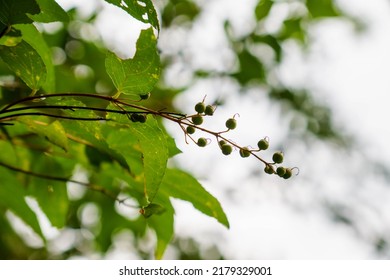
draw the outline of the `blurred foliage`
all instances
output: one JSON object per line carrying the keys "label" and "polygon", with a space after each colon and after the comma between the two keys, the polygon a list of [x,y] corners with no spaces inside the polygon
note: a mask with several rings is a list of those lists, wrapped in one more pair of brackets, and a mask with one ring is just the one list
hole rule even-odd
{"label": "blurred foliage", "polygon": [[[142,130],[141,126],[125,130],[120,127],[108,125],[101,129],[90,123],[72,122],[53,122],[45,118],[34,117],[11,126],[0,126],[0,148],[3,154],[0,159],[5,165],[0,166],[1,184],[3,190],[7,182],[20,184],[26,187],[26,193],[15,194],[21,199],[27,196],[34,196],[52,224],[60,230],[60,238],[48,240],[40,230],[33,212],[25,216],[17,212],[29,206],[24,202],[18,205],[13,201],[0,204],[0,259],[58,259],[80,257],[102,257],[114,250],[117,242],[124,238],[130,241],[130,248],[138,258],[162,258],[164,252],[173,237],[174,210],[169,198],[174,197],[190,201],[200,211],[215,218],[227,227],[228,222],[218,202],[190,175],[178,170],[167,169],[159,175],[154,160],[163,164],[178,151],[173,140],[166,132],[160,119],[147,121],[151,130]],[[152,55],[156,54],[155,48],[147,49],[156,40],[151,29],[142,33],[137,44],[138,57],[143,57],[140,61],[131,65],[131,61],[119,61],[120,66],[112,66],[111,74],[107,67],[107,50],[100,40],[86,36],[88,32],[96,33],[94,24],[97,14],[82,20],[76,9],[65,11],[55,5],[55,1],[18,1],[18,9],[14,9],[15,1],[0,0],[0,11],[17,11],[17,13],[0,13],[1,50],[3,60],[0,64],[0,105],[5,106],[40,90],[40,80],[30,81],[27,72],[21,75],[17,64],[7,61],[11,57],[5,53],[11,49],[17,40],[23,40],[23,45],[17,44],[19,49],[26,45],[33,49],[29,62],[41,59],[38,63],[28,64],[33,72],[46,70],[49,77],[53,73],[53,82],[43,85],[43,92],[60,93],[95,93],[105,97],[120,91],[116,79],[123,69],[129,66],[134,71]],[[308,89],[287,87],[272,75],[285,58],[284,43],[292,41],[304,48],[310,45],[309,28],[319,20],[337,17],[346,17],[332,0],[283,1],[259,0],[253,11],[253,17],[256,23],[251,31],[244,35],[235,36],[229,21],[223,22],[226,37],[238,63],[234,69],[228,68],[217,73],[208,69],[191,69],[194,79],[207,79],[216,74],[230,79],[241,86],[240,93],[244,93],[246,87],[258,86],[265,88],[270,100],[286,109],[285,116],[292,116],[292,128],[296,128],[293,121],[297,118],[304,119],[305,127],[297,129],[302,137],[308,134],[320,139],[344,143],[346,138],[334,125],[329,108],[319,102]],[[195,25],[203,10],[198,1],[182,0],[166,1],[159,6],[160,22],[151,1],[146,1],[148,18],[143,17],[145,7],[133,1],[125,1],[132,9],[110,0],[110,2],[125,10],[133,17],[154,27],[154,33],[167,31],[177,27],[190,28]],[[144,101],[143,105],[156,110],[181,110],[173,105],[174,98],[188,87],[174,88],[165,83],[164,79],[144,80],[151,83],[145,88],[130,89],[127,93],[129,98],[138,103],[138,95],[151,88],[152,98]],[[22,169],[39,174],[46,173],[55,176],[59,173],[69,179],[85,174],[89,185],[78,186],[82,193],[73,196],[64,191],[67,182],[29,176],[11,169],[6,166],[18,166]],[[53,16],[62,22],[55,32],[39,32],[45,45],[33,44],[31,38],[36,30],[19,27],[13,24],[29,24],[34,21],[43,22],[53,21]],[[22,218],[40,237],[42,244],[32,245],[10,225],[9,211]],[[174,239],[172,246],[176,247],[179,259],[196,259],[205,258],[194,241]],[[161,66],[148,60],[152,68],[157,67],[151,75],[156,75],[161,71],[162,78],[175,61],[185,58],[183,48],[172,54],[168,54],[162,49],[160,54]],[[277,5],[285,5],[289,10],[279,29],[274,32],[265,32],[264,25]],[[109,108],[108,100],[74,97],[71,104],[99,108]],[[130,218],[120,211],[117,203],[108,194],[130,197],[134,208]],[[143,184],[137,179],[144,176],[148,180],[159,180],[159,191],[151,189],[154,204],[147,204]],[[143,166],[143,159],[149,160],[146,150],[158,154],[155,148],[166,149],[166,156],[150,157],[151,171]],[[272,61],[265,61],[263,55],[254,49],[265,46],[273,52]],[[41,100],[46,105],[69,104],[59,98],[52,101]],[[68,246],[55,249],[66,234],[71,241]],[[181,191],[181,179],[194,192],[190,195]],[[156,236],[155,249],[148,247],[153,232]],[[99,111],[91,115],[81,114],[80,117],[105,116]],[[378,240],[378,249],[388,246],[384,240]],[[52,60],[43,57],[48,48],[51,52]],[[36,124],[42,122],[51,127],[47,130]],[[211,255],[215,258],[223,259],[219,252]],[[147,212],[147,219],[139,213],[140,209]],[[113,53],[109,63],[117,62]],[[58,14],[51,13],[53,7],[59,10]],[[140,152],[141,145],[147,145],[147,149]],[[141,55],[138,51],[146,49],[147,54]],[[4,191],[0,193],[4,197],[10,195]],[[39,30],[44,30],[43,25],[39,23]],[[98,186],[106,186],[103,192]],[[199,196],[206,200],[196,200]],[[339,214],[335,219],[343,219]],[[151,137],[156,140],[148,142]]]}

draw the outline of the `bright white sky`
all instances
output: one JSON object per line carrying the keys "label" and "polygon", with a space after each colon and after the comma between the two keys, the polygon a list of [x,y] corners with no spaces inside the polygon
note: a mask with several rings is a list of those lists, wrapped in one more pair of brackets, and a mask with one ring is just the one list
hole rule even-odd
{"label": "bright white sky", "polygon": [[[386,183],[361,173],[361,164],[352,156],[340,153],[330,147],[315,143],[310,149],[303,144],[279,142],[285,135],[286,121],[279,117],[280,110],[255,90],[248,97],[229,96],[226,106],[219,111],[213,122],[223,124],[227,117],[240,112],[239,127],[231,137],[240,142],[255,144],[258,139],[267,135],[271,140],[271,145],[283,147],[288,163],[300,167],[302,174],[291,180],[286,181],[273,177],[252,177],[251,173],[259,163],[234,156],[228,158],[221,155],[213,145],[200,151],[198,147],[184,145],[181,131],[176,127],[168,125],[170,131],[178,137],[177,143],[184,153],[177,158],[178,162],[201,180],[205,187],[221,201],[231,223],[231,229],[227,230],[211,219],[200,214],[187,203],[176,200],[176,231],[179,236],[195,238],[203,249],[214,244],[230,259],[366,259],[377,258],[370,243],[382,233],[389,231],[390,191]],[[389,77],[390,53],[390,6],[388,1],[340,0],[340,4],[348,11],[366,20],[369,28],[363,35],[355,35],[348,24],[329,22],[320,25],[312,31],[316,39],[311,55],[304,58],[296,54],[293,46],[289,49],[290,56],[279,72],[287,84],[306,85],[315,90],[317,97],[333,107],[336,122],[363,140],[370,155],[380,157],[389,164],[390,153],[387,144],[390,140],[390,126],[386,124],[390,117],[388,108],[390,87]],[[202,18],[199,24],[188,37],[188,44],[198,43],[198,64],[208,63],[217,68],[222,59],[229,59],[229,51],[222,48],[217,21],[227,15],[236,25],[238,32],[245,32],[252,24],[245,21],[254,1],[214,0],[205,3],[209,17]],[[143,27],[114,8],[103,11],[98,25],[103,37],[112,43],[112,47],[128,56],[133,52],[138,33],[134,29],[133,24]],[[188,110],[207,93],[211,101],[223,91],[228,94],[238,90],[227,83],[199,83],[189,92],[178,99],[178,105]],[[349,227],[330,221],[322,206],[323,201],[339,202],[356,217],[360,232],[356,232]],[[60,0],[60,4],[66,7],[80,1]],[[131,253],[119,252],[121,257],[132,257]],[[202,50],[213,54],[202,59]],[[167,252],[167,258],[175,257],[174,252]],[[85,5],[96,1],[82,1]]]}

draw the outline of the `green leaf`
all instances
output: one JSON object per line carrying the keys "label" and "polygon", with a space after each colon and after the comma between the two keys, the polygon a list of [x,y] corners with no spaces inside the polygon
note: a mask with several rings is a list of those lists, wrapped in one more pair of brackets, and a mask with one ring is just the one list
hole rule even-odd
{"label": "green leaf", "polygon": [[[28,193],[36,198],[40,207],[54,227],[61,228],[65,226],[69,203],[67,193],[66,183],[58,181],[51,180],[35,177],[30,177],[30,182],[28,190]],[[35,158],[33,165],[33,172],[40,174],[54,175],[63,174],[62,167],[51,158],[39,156]]]}
{"label": "green leaf", "polygon": [[283,23],[283,27],[280,34],[279,33],[278,39],[283,40],[287,39],[291,39],[293,38],[298,40],[303,43],[304,43],[307,35],[305,31],[302,27],[302,22],[303,18],[301,17],[296,17],[298,18],[294,18],[286,19]]}
{"label": "green leaf", "polygon": [[[144,191],[147,202],[152,202],[159,189],[161,183],[165,173],[168,157],[168,148],[166,138],[166,134],[162,131],[157,122],[153,117],[148,117],[146,123],[133,123],[125,117],[112,114],[108,114],[108,118],[124,124],[124,128],[112,130],[107,138],[107,142],[110,148],[122,153],[134,173],[134,167],[137,163],[137,161],[141,160],[143,175]],[[137,154],[137,145],[140,153],[142,154]],[[137,143],[134,142],[134,137],[136,137]]]}
{"label": "green leaf", "polygon": [[307,0],[307,4],[306,5],[310,13],[314,18],[323,17],[335,17],[340,15],[340,14],[337,10],[334,5],[333,0]]}
{"label": "green leaf", "polygon": [[68,139],[65,131],[63,126],[58,120],[53,122],[49,124],[43,121],[35,120],[31,118],[20,118],[19,121],[27,125],[30,131],[37,133],[39,135],[44,137],[50,142],[66,151],[68,150]]}
{"label": "green leaf", "polygon": [[218,200],[203,188],[201,184],[197,180],[187,173],[183,171],[176,169],[167,169],[159,191],[169,196],[190,202],[194,207],[204,214],[214,218],[219,222],[228,228],[229,228],[229,223],[227,218]]}
{"label": "green leaf", "polygon": [[[65,130],[68,138],[75,142],[81,143],[87,146],[93,150],[97,150],[102,154],[104,154],[104,160],[109,159],[117,162],[128,171],[129,167],[120,152],[119,153],[109,148],[105,138],[101,131],[102,123],[95,121],[69,120],[63,120],[61,123]],[[85,106],[83,103],[70,97],[64,97],[60,98],[46,98],[45,103],[50,105],[71,106],[77,106],[81,107]],[[94,118],[99,117],[91,110],[75,110],[71,112],[60,110],[57,114],[64,116],[68,116],[84,118]]]}
{"label": "green leaf", "polygon": [[107,2],[117,6],[124,10],[133,17],[140,21],[145,23],[149,23],[155,28],[159,31],[159,25],[157,13],[155,9],[151,0],[104,0]]}
{"label": "green leaf", "polygon": [[148,205],[141,208],[140,213],[146,218],[148,218],[155,214],[160,215],[166,211],[166,208],[159,204],[153,203],[148,204]]}
{"label": "green leaf", "polygon": [[46,22],[44,23],[51,22],[60,21],[65,22],[69,21],[69,19],[68,14],[64,11],[62,7],[53,0],[36,0],[40,8],[41,12],[40,14],[30,16],[34,21],[41,22]]}
{"label": "green leaf", "polygon": [[157,243],[155,251],[155,259],[161,259],[168,245],[171,241],[174,233],[174,210],[172,205],[168,197],[159,193],[156,198],[158,204],[164,205],[165,210],[162,214],[158,215],[154,215],[147,219],[148,226],[152,228],[155,231],[157,239]]}
{"label": "green leaf", "polygon": [[119,93],[130,94],[136,94],[140,95],[151,91],[155,85],[159,78],[160,72],[160,65],[159,56],[157,50],[157,42],[152,29],[142,30],[136,46],[137,50],[135,56],[131,59],[123,60],[115,55],[114,53],[109,52],[106,59],[106,69],[116,88]]}
{"label": "green leaf", "polygon": [[56,87],[55,82],[55,71],[52,59],[51,50],[48,46],[42,35],[36,28],[34,25],[19,24],[14,27],[22,32],[23,39],[35,49],[38,53],[42,59],[45,65],[47,73],[45,82],[42,87],[48,92],[54,92]]}
{"label": "green leaf", "polygon": [[19,23],[31,23],[32,19],[29,18],[28,14],[32,15],[40,13],[40,9],[35,0],[0,0],[0,22],[6,25],[11,25]]}
{"label": "green leaf", "polygon": [[45,81],[46,77],[46,68],[44,63],[42,59],[36,50],[23,40],[22,42],[15,46],[11,47],[4,46],[0,46],[0,56],[3,60],[14,73],[22,79],[27,85],[29,87],[35,91],[37,91]]}
{"label": "green leaf", "polygon": [[273,4],[273,1],[271,0],[260,0],[257,5],[255,9],[255,11],[256,19],[259,21],[263,19],[268,16]]}
{"label": "green leaf", "polygon": [[253,55],[246,49],[245,49],[238,53],[238,57],[240,65],[240,71],[239,71],[231,76],[235,77],[242,85],[245,85],[249,82],[254,80],[258,80],[263,81],[265,78],[265,72],[264,67],[262,63],[258,58]]}
{"label": "green leaf", "polygon": [[44,238],[37,218],[35,214],[27,204],[24,198],[28,195],[26,194],[25,189],[17,179],[15,175],[0,167],[1,184],[0,191],[0,207],[4,207],[10,210],[19,217],[28,225],[39,235]]}
{"label": "green leaf", "polygon": [[250,37],[252,38],[254,42],[259,43],[263,43],[267,45],[273,49],[275,53],[275,58],[277,62],[280,62],[282,57],[282,48],[278,40],[272,35],[258,35],[254,34]]}

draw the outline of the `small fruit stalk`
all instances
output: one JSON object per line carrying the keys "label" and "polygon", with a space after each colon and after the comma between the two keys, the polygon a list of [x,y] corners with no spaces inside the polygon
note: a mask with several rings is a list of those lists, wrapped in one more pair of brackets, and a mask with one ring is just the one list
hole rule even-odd
{"label": "small fruit stalk", "polygon": [[212,140],[203,136],[195,138],[193,136],[197,133],[207,134],[213,136],[216,140],[223,155],[227,156],[232,154],[236,150],[240,156],[240,157],[245,158],[252,156],[259,160],[265,165],[264,172],[267,174],[274,174],[282,178],[287,179],[291,178],[294,170],[299,171],[297,167],[292,168],[281,166],[284,160],[284,153],[280,151],[274,152],[272,156],[272,161],[268,161],[262,158],[259,154],[263,151],[269,149],[269,137],[264,137],[257,142],[257,148],[253,148],[249,146],[241,146],[226,137],[226,133],[237,128],[238,124],[237,118],[238,114],[236,114],[232,117],[227,119],[225,123],[226,129],[218,132],[212,131],[202,126],[204,122],[204,118],[213,116],[216,109],[215,105],[205,104],[205,98],[200,102],[199,102],[194,106],[195,114],[183,117],[177,121],[181,127],[185,135],[187,144],[188,142],[188,138],[200,147],[207,147],[212,141]]}

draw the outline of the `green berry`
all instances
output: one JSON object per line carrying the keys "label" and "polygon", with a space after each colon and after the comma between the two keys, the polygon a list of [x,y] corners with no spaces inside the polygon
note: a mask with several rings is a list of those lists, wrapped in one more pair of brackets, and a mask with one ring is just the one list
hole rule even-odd
{"label": "green berry", "polygon": [[204,113],[206,105],[205,107],[205,104],[202,102],[200,102],[196,104],[195,107],[195,111],[199,113],[199,114]]}
{"label": "green berry", "polygon": [[283,162],[283,153],[281,152],[276,152],[274,153],[272,158],[274,162],[279,164]]}
{"label": "green berry", "polygon": [[275,172],[274,168],[270,165],[267,164],[264,169],[265,173],[270,174],[274,174]]}
{"label": "green berry", "polygon": [[191,126],[187,126],[186,131],[188,134],[194,134],[195,132],[195,128]]}
{"label": "green berry", "polygon": [[237,124],[237,121],[233,118],[231,118],[227,120],[225,124],[227,128],[232,130],[236,128]]}
{"label": "green berry", "polygon": [[196,115],[192,117],[192,120],[193,124],[197,125],[201,125],[203,122],[203,117],[199,115]]}
{"label": "green berry", "polygon": [[292,172],[291,168],[286,168],[285,173],[283,176],[284,179],[288,179],[292,176]]}
{"label": "green berry", "polygon": [[228,155],[231,154],[233,149],[231,145],[227,144],[223,144],[221,147],[222,152],[224,155]]}
{"label": "green berry", "polygon": [[198,139],[197,144],[199,147],[205,147],[207,144],[207,139],[206,139],[202,137]]}
{"label": "green berry", "polygon": [[149,99],[151,94],[149,93],[141,95],[140,96],[141,100],[145,100]]}
{"label": "green berry", "polygon": [[264,138],[265,139],[261,139],[258,143],[259,144],[257,144],[260,150],[264,150],[268,149],[269,145],[269,142]]}
{"label": "green berry", "polygon": [[221,147],[226,144],[228,143],[224,140],[220,140],[218,143],[220,147]]}
{"label": "green berry", "polygon": [[286,168],[280,166],[280,168],[279,166],[276,170],[276,173],[281,177],[283,177],[286,173]]}
{"label": "green berry", "polygon": [[249,157],[250,155],[250,150],[246,147],[242,148],[241,148],[239,152],[240,156],[244,158]]}
{"label": "green berry", "polygon": [[211,105],[207,105],[204,112],[206,115],[211,116],[214,114],[215,108],[215,107]]}

